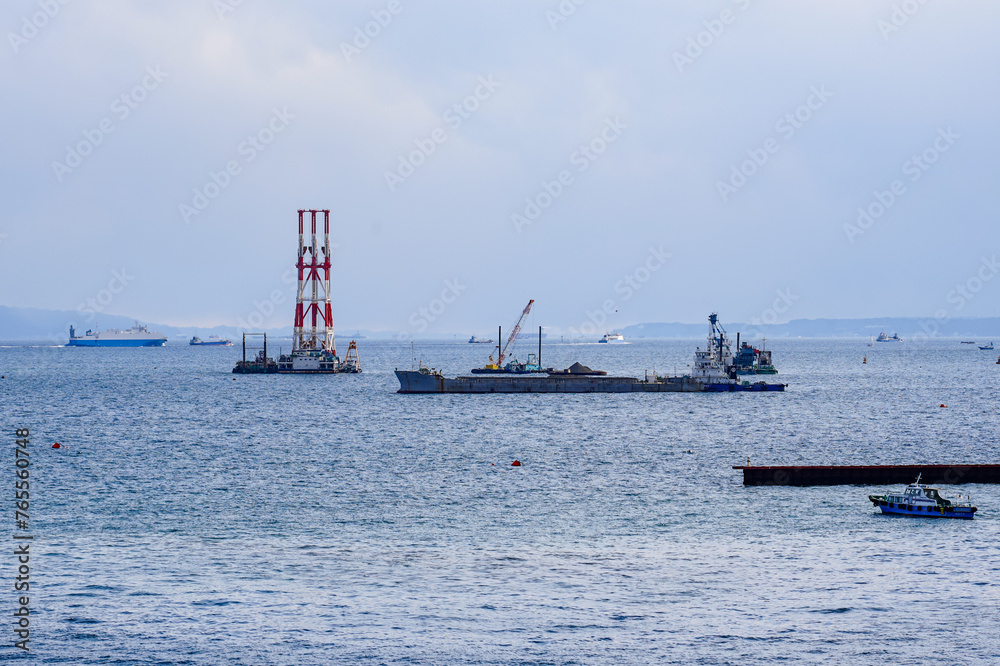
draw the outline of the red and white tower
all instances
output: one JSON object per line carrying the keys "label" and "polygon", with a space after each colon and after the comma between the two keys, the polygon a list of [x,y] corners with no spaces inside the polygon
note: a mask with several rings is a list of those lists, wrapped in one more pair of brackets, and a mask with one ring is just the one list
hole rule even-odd
{"label": "red and white tower", "polygon": [[[329,235],[329,210],[299,210],[298,286],[294,324],[293,351],[324,351],[336,355],[330,287],[331,257]],[[317,245],[317,213],[323,213],[323,245]],[[305,213],[311,214],[311,239],[308,245],[305,233]],[[320,332],[318,325],[321,319],[324,330]],[[306,328],[308,319],[311,319],[311,328]]]}

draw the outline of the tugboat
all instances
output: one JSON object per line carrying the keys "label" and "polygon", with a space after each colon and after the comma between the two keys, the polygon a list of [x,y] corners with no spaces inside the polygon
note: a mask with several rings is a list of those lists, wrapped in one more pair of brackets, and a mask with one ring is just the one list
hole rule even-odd
{"label": "tugboat", "polygon": [[886,493],[882,495],[869,495],[869,500],[876,506],[880,508],[883,514],[893,514],[937,518],[973,519],[975,513],[978,509],[969,502],[961,503],[955,503],[939,496],[939,490],[920,483],[920,475],[918,475],[916,482],[908,486],[903,493]]}

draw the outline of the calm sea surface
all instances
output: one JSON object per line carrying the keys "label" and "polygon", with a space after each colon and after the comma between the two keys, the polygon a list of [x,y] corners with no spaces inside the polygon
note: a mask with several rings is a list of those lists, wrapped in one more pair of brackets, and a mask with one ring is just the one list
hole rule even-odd
{"label": "calm sea surface", "polygon": [[[233,376],[239,348],[90,349],[12,346],[0,348],[0,399],[7,470],[0,477],[13,497],[15,427],[31,428],[31,658],[33,662],[79,664],[568,663],[984,663],[1000,663],[1000,485],[944,486],[945,497],[969,493],[981,510],[973,522],[883,517],[866,500],[873,487],[745,488],[736,464],[795,464],[1000,462],[1000,370],[995,354],[953,341],[867,345],[865,341],[769,340],[786,393],[720,394],[400,396],[392,368],[412,366],[410,344],[361,340],[360,376]],[[701,340],[605,345],[545,344],[544,364],[565,367],[576,360],[616,374],[683,371]],[[453,375],[485,362],[489,348],[456,342],[416,344],[416,358]],[[13,644],[14,515],[10,505],[0,571],[4,571],[0,660],[23,657]]]}

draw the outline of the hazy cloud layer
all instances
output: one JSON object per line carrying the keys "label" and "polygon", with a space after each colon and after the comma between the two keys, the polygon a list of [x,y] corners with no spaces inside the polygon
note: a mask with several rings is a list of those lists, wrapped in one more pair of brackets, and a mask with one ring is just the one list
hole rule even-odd
{"label": "hazy cloud layer", "polygon": [[0,304],[73,309],[116,285],[105,311],[176,324],[230,324],[267,310],[267,326],[290,324],[298,208],[330,208],[335,222],[335,316],[346,328],[489,333],[536,298],[535,322],[568,332],[609,311],[607,328],[643,321],[701,321],[713,309],[730,321],[749,321],[782,302],[781,320],[812,317],[997,316],[998,281],[989,267],[1000,250],[995,179],[1000,138],[997,122],[1000,4],[986,0],[623,2],[268,2],[257,0],[156,2],[10,1],[2,7],[2,212],[0,216]]}

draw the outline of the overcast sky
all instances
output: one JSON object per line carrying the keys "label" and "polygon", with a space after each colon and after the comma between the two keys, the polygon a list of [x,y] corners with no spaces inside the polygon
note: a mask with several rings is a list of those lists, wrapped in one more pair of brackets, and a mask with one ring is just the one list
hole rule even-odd
{"label": "overcast sky", "polygon": [[2,208],[0,212],[0,305],[74,310],[89,300],[104,311],[175,325],[238,324],[291,325],[298,208],[330,208],[335,242],[334,311],[338,326],[410,333],[459,332],[486,334],[511,323],[530,298],[537,299],[534,323],[565,331],[663,321],[701,322],[716,309],[724,321],[829,317],[998,316],[999,189],[1000,4],[993,0],[842,0],[586,1],[296,2],[217,0],[164,2],[9,0],[2,4]]}

